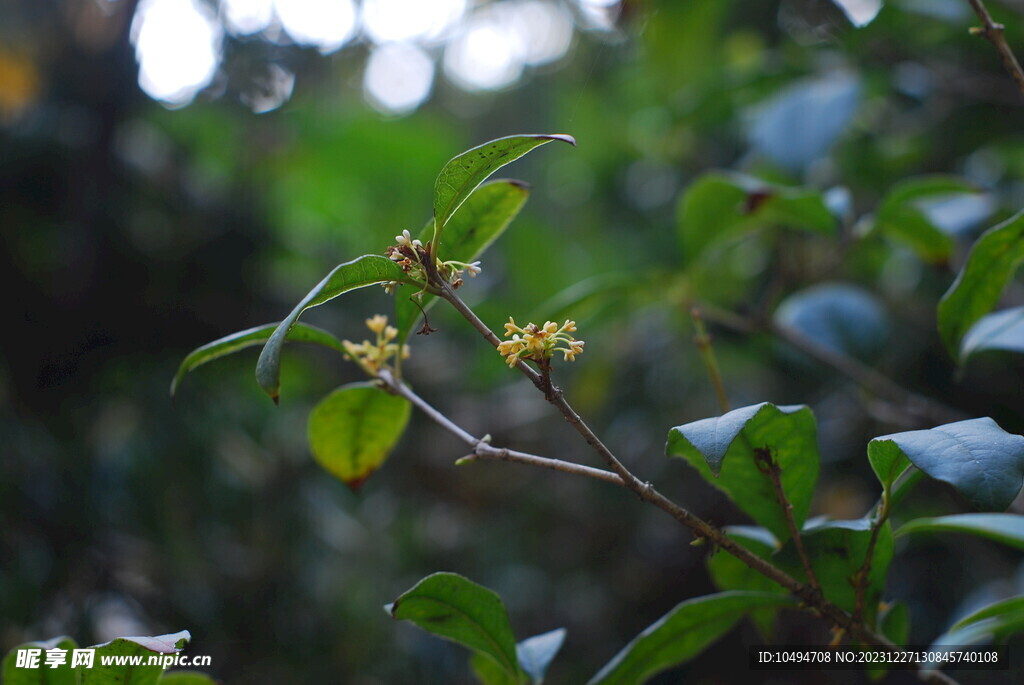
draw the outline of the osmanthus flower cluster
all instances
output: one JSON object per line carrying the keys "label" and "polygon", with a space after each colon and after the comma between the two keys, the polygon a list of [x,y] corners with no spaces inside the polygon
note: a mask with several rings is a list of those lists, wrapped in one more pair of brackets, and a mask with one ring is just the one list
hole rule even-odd
{"label": "osmanthus flower cluster", "polygon": [[583,353],[584,341],[576,340],[570,333],[577,331],[575,322],[567,319],[562,326],[548,320],[542,327],[531,322],[521,329],[510,316],[508,323],[504,324],[507,336],[512,335],[511,339],[500,343],[497,348],[498,352],[506,358],[506,363],[512,368],[521,360],[531,360],[542,363],[551,358],[556,351],[562,352],[565,361],[575,361],[575,355]]}
{"label": "osmanthus flower cluster", "polygon": [[[404,272],[414,279],[426,283],[431,282],[424,266],[425,260],[429,258],[429,252],[419,239],[413,239],[408,230],[403,230],[401,235],[395,236],[396,244],[388,247],[385,253],[387,257],[398,264]],[[453,260],[443,262],[435,259],[434,268],[443,280],[448,283],[454,288],[460,287],[463,283],[461,276],[463,272],[468,272],[470,276],[474,277],[481,272],[480,261],[469,263]],[[383,284],[389,295],[399,283],[392,281]]]}
{"label": "osmanthus flower cluster", "polygon": [[398,334],[397,328],[389,325],[387,316],[377,314],[365,321],[367,327],[376,334],[376,343],[365,339],[360,345],[344,339],[342,343],[351,358],[363,368],[369,374],[375,376],[380,369],[384,368],[391,359],[399,354],[401,359],[409,358],[409,346],[393,342]]}

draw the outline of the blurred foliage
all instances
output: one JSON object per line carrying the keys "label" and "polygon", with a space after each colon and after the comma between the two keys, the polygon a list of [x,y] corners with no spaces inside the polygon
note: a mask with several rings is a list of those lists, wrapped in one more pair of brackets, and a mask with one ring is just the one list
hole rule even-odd
{"label": "blurred foliage", "polygon": [[[80,643],[190,629],[190,653],[213,655],[212,674],[229,682],[450,683],[466,679],[465,654],[386,617],[380,606],[435,569],[461,572],[502,595],[516,636],[567,627],[567,639],[548,681],[582,683],[636,634],[683,599],[712,592],[701,548],[691,547],[674,522],[606,485],[499,464],[452,468],[463,447],[418,415],[386,466],[355,495],[315,464],[305,444],[305,420],[314,401],[361,374],[324,349],[285,349],[282,406],[276,410],[252,380],[255,351],[195,371],[170,403],[166,388],[184,354],[205,341],[282,318],[331,267],[365,252],[381,252],[403,228],[416,232],[430,216],[432,180],[447,158],[478,143],[510,133],[560,131],[577,138],[577,150],[546,147],[508,170],[535,187],[529,202],[463,292],[485,322],[575,318],[588,353],[558,379],[581,411],[629,466],[716,525],[747,520],[685,465],[662,457],[666,428],[719,413],[686,316],[693,298],[757,317],[823,283],[845,284],[844,296],[869,292],[883,345],[858,330],[858,343],[877,370],[970,416],[993,416],[1008,432],[1024,433],[1023,358],[1005,350],[978,352],[959,372],[936,332],[935,308],[980,232],[1024,206],[1024,142],[1019,129],[1021,99],[988,42],[967,34],[973,19],[966,2],[890,0],[873,22],[858,30],[827,0],[626,1],[616,30],[580,34],[568,56],[501,92],[466,94],[439,83],[433,99],[407,118],[384,117],[363,103],[356,80],[361,46],[323,57],[311,49],[235,41],[263,61],[285,59],[297,78],[292,100],[269,113],[254,115],[235,90],[211,86],[189,106],[171,111],[148,99],[137,87],[129,0],[13,1],[0,6],[0,265],[8,283],[4,332],[0,339],[0,649],[50,635],[71,634]],[[735,405],[807,402],[818,418],[823,470],[810,515],[859,518],[879,494],[864,452],[869,438],[909,428],[847,380],[766,336],[711,328],[725,384]],[[557,416],[451,311],[435,306],[430,337],[414,336],[405,372],[423,395],[468,429],[519,449],[582,461],[590,456]],[[911,610],[910,642],[929,642],[937,628],[1023,588],[1019,551],[967,536],[913,535],[897,538],[888,591]],[[685,282],[677,233],[678,203],[695,179],[712,169],[742,174],[767,185],[822,190],[842,219],[839,237],[799,231],[743,230],[718,245]],[[949,258],[922,257],[871,217],[899,181],[931,174],[957,175],[989,199],[988,212],[949,231]],[[745,624],[684,668],[653,682],[731,682],[741,677],[755,629]],[[308,322],[356,340],[365,317],[392,304],[373,287],[308,313]],[[904,505],[916,515],[946,515],[969,507],[939,483],[919,489]],[[819,623],[790,615],[775,628],[778,642],[827,642]],[[1024,45],[1024,8],[1018,1],[988,2],[1013,46]],[[1002,306],[1024,305],[1019,279],[1002,294]],[[860,673],[838,672],[833,682],[862,682]],[[228,75],[250,63],[238,58],[221,65]],[[790,682],[827,682],[812,672]]]}

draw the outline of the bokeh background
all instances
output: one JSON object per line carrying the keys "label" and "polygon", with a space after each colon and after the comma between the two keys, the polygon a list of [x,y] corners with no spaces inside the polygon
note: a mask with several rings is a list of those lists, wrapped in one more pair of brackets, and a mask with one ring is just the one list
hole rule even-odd
{"label": "bokeh background", "polygon": [[[493,137],[524,132],[572,133],[579,147],[548,145],[504,171],[533,185],[531,201],[462,293],[487,322],[574,317],[588,351],[558,376],[572,402],[632,469],[716,524],[745,522],[741,514],[662,450],[668,427],[719,413],[687,312],[694,299],[751,315],[769,313],[791,293],[837,280],[866,293],[871,324],[853,330],[849,350],[900,383],[972,416],[994,416],[1007,431],[1024,432],[1023,362],[1009,353],[987,353],[958,373],[935,334],[934,309],[977,232],[1024,206],[1023,102],[989,44],[966,31],[975,20],[965,0],[914,0],[626,0],[6,0],[0,8],[0,271],[5,282],[0,362],[0,648],[65,633],[88,645],[120,635],[192,631],[190,653],[213,655],[212,675],[225,682],[458,683],[470,680],[463,651],[387,619],[381,607],[431,571],[455,570],[501,593],[521,638],[565,625],[569,637],[549,682],[582,683],[639,631],[683,599],[711,592],[701,549],[667,516],[604,484],[497,463],[454,468],[463,447],[418,415],[386,466],[355,495],[312,462],[305,441],[305,416],[320,396],[360,376],[353,366],[314,348],[285,352],[283,403],[276,409],[253,381],[254,350],[192,372],[172,405],[166,388],[184,354],[210,339],[280,318],[335,264],[382,248],[429,217],[433,179],[450,156]],[[864,456],[870,437],[921,426],[770,336],[711,327],[733,406],[763,401],[810,403],[818,417],[824,464],[814,514],[861,517],[879,493]],[[475,434],[491,433],[496,444],[592,463],[593,457],[565,423],[457,317],[438,306],[431,320],[439,333],[415,339],[406,374],[421,394]],[[717,251],[703,275],[685,274],[677,237],[678,198],[694,179],[716,167],[828,190],[844,220],[841,238],[773,232],[734,241]],[[969,607],[1024,590],[1020,554],[974,538],[901,540],[887,595],[911,606],[913,642],[926,643]],[[893,182],[924,173],[960,174],[985,192],[928,211],[958,245],[952,260],[932,264],[859,228]],[[760,639],[744,625],[693,663],[656,682],[746,683],[746,646]],[[306,314],[307,320],[359,341],[365,317],[392,307],[381,289],[369,288]],[[944,487],[924,486],[906,504],[904,516],[964,512],[968,505]],[[778,624],[777,641],[822,643],[830,636],[812,619],[788,615]],[[990,2],[1013,46],[1024,46],[1024,2]],[[773,682],[867,682],[860,673],[789,675]],[[973,674],[963,682],[996,682],[1012,674]],[[1007,294],[1008,304],[1024,302],[1019,282]]]}

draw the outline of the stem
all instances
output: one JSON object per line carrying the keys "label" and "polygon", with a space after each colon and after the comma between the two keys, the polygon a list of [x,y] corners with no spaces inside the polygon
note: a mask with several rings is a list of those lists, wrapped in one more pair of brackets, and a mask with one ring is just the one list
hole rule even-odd
{"label": "stem", "polygon": [[724,414],[731,410],[720,371],[712,345],[712,339],[708,333],[699,308],[693,307],[690,312],[696,331],[694,341],[699,350],[710,375],[719,403]]}
{"label": "stem", "polygon": [[799,557],[811,588],[821,594],[821,587],[803,543],[801,534],[793,516],[793,506],[786,496],[781,483],[781,469],[768,448],[754,448],[754,458],[758,468],[763,474],[767,475],[772,484],[778,502],[781,508]]}
{"label": "stem", "polygon": [[701,310],[707,319],[732,330],[746,334],[763,331],[772,335],[807,355],[843,374],[874,395],[886,398],[899,405],[910,417],[933,425],[949,423],[965,419],[966,415],[959,411],[902,387],[884,374],[849,356],[811,340],[795,329],[770,320],[762,322],[728,311],[702,304]]}
{"label": "stem", "polygon": [[[649,483],[641,481],[625,467],[591,430],[566,400],[560,388],[554,387],[549,395],[546,391],[543,376],[523,361],[516,366],[559,410],[570,424],[601,457],[618,478],[621,486],[633,492],[643,501],[661,509],[689,529],[698,537],[707,539],[751,568],[786,589],[816,611],[833,625],[844,630],[858,641],[891,651],[899,648],[884,636],[877,633],[825,598],[820,591],[799,581],[728,537],[723,531],[709,524],[663,495]],[[441,297],[446,300],[495,348],[500,344],[500,340],[453,291],[446,283],[439,283]],[[941,685],[955,684],[954,680],[939,671],[921,671],[917,674],[922,681]],[[550,468],[555,468],[546,464],[537,464]]]}
{"label": "stem", "polygon": [[974,35],[980,35],[987,39],[996,49],[999,53],[1005,69],[1014,79],[1020,92],[1024,95],[1024,71],[1005,38],[1005,26],[994,21],[984,4],[983,0],[967,0],[977,14],[982,23],[982,27],[972,27],[970,31]]}

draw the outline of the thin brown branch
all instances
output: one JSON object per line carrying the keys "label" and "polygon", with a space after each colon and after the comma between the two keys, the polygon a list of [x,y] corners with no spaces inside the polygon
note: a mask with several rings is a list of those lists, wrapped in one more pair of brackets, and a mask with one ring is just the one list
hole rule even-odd
{"label": "thin brown branch", "polygon": [[893,402],[893,407],[907,414],[918,422],[935,425],[953,422],[968,418],[965,414],[946,405],[906,389],[882,373],[849,356],[813,341],[794,329],[771,320],[759,321],[725,310],[701,304],[701,310],[707,320],[741,333],[766,332],[810,357],[834,369],[852,380],[870,393]]}
{"label": "thin brown branch", "polygon": [[852,615],[855,621],[860,621],[863,615],[865,595],[869,583],[868,578],[872,565],[874,553],[881,529],[888,517],[891,508],[890,503],[889,488],[886,486],[873,524],[863,563],[853,579],[856,595],[855,603]]}
{"label": "thin brown branch", "polygon": [[967,0],[981,21],[982,27],[972,27],[971,34],[980,35],[987,39],[997,50],[1002,60],[1005,69],[1013,78],[1017,85],[1019,91],[1024,95],[1024,71],[1005,38],[1005,26],[994,21],[982,0]]}
{"label": "thin brown branch", "polygon": [[[840,607],[825,599],[822,593],[809,585],[799,581],[728,537],[723,531],[709,524],[660,493],[649,482],[643,482],[625,467],[592,431],[568,402],[558,386],[547,387],[543,375],[521,360],[516,367],[545,395],[548,401],[557,407],[563,416],[605,462],[619,480],[602,477],[606,481],[615,482],[636,494],[642,500],[664,511],[690,530],[699,538],[704,538],[738,559],[747,566],[781,586],[800,599],[835,627],[844,630],[857,641],[891,651],[898,650],[897,646],[882,635],[872,630],[861,621],[854,621],[852,616]],[[446,283],[439,282],[440,296],[447,301],[495,348],[500,344],[500,340],[453,291]],[[956,685],[956,682],[941,672],[919,670],[917,675],[922,681],[938,685]],[[554,461],[534,455],[527,455],[534,459],[518,461],[548,468],[554,467],[533,460]],[[474,453],[486,442],[479,441],[474,448]],[[414,393],[403,386],[403,395]],[[434,409],[428,416],[442,416]],[[460,433],[473,438],[462,429],[458,429]],[[578,475],[592,475],[588,472]]]}
{"label": "thin brown branch", "polygon": [[760,472],[766,475],[771,482],[778,502],[783,513],[787,526],[811,588],[821,594],[821,587],[803,543],[802,537],[793,515],[793,506],[784,492],[781,481],[781,469],[777,461],[768,448],[754,448],[754,455],[755,462]]}
{"label": "thin brown branch", "polygon": [[691,310],[691,316],[695,329],[694,341],[703,359],[711,379],[720,407],[724,413],[730,411],[730,405],[724,384],[713,348],[711,337],[708,333],[699,308],[694,306]]}

